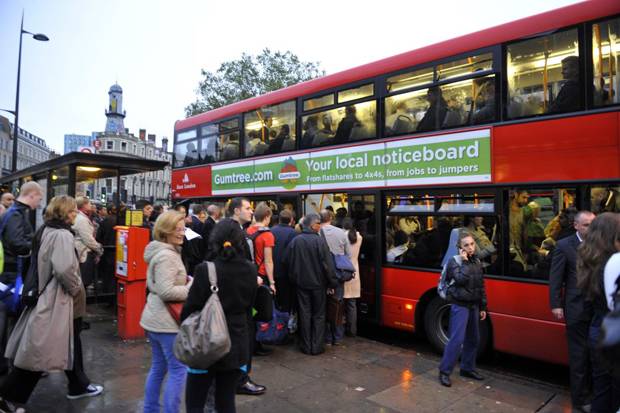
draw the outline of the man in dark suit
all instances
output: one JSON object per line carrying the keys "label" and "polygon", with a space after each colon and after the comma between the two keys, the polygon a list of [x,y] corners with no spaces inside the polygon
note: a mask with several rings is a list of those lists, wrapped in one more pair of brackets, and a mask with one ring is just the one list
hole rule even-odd
{"label": "man in dark suit", "polygon": [[576,233],[557,242],[552,258],[550,274],[550,303],[553,316],[558,320],[565,319],[568,344],[570,376],[570,386],[572,403],[575,410],[588,412],[587,398],[590,391],[589,356],[587,344],[589,326],[592,315],[592,309],[590,304],[585,302],[582,292],[577,286],[576,262],[578,246],[582,241],[595,215],[588,211],[579,211],[575,217],[574,222]]}
{"label": "man in dark suit", "polygon": [[206,208],[207,217],[204,223],[202,236],[204,240],[205,244],[205,248],[206,256],[210,255],[209,254],[209,240],[210,234],[218,221],[220,220],[221,214],[220,209],[217,205],[211,204]]}

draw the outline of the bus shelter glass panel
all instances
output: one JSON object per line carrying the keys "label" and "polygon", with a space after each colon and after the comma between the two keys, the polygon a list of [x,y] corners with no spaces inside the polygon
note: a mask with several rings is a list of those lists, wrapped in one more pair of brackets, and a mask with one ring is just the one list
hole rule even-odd
{"label": "bus shelter glass panel", "polygon": [[69,195],[69,167],[63,167],[57,169],[51,170],[50,175],[51,186],[50,189],[50,199],[56,196],[65,195]]}
{"label": "bus shelter glass panel", "polygon": [[580,81],[580,74],[581,60],[579,54],[578,33],[577,29],[573,29],[508,45],[506,58],[507,66],[508,96],[507,117],[514,118],[544,114],[570,112],[579,110],[583,108],[583,93]]}
{"label": "bus shelter glass panel", "polygon": [[76,188],[75,193],[76,197],[83,196],[89,197],[94,202],[101,202],[105,203],[107,200],[108,189],[107,188],[106,179],[114,178],[115,181],[117,175],[117,171],[113,169],[106,169],[94,166],[76,166]]}
{"label": "bus shelter glass panel", "polygon": [[301,145],[304,148],[316,147],[334,144],[340,144],[355,141],[373,138],[376,136],[376,101],[369,101],[333,109],[305,116],[302,118],[303,126],[303,131]]}
{"label": "bus shelter glass panel", "polygon": [[593,102],[595,106],[600,106],[620,103],[620,81],[618,69],[620,62],[620,17],[591,25],[592,27],[592,47],[593,73],[594,77],[593,82],[594,87]]}
{"label": "bus shelter glass panel", "polygon": [[296,101],[290,101],[281,104],[269,106],[244,114],[245,130],[245,156],[251,156],[278,153],[282,151],[294,150],[295,146],[296,114]]}
{"label": "bus shelter glass panel", "polygon": [[421,86],[432,83],[434,79],[434,71],[433,67],[429,67],[389,77],[386,82],[387,92],[395,92]]}
{"label": "bus shelter glass panel", "polygon": [[561,188],[539,189],[514,189],[509,192],[509,257],[508,274],[517,277],[543,279],[548,279],[551,262],[551,257],[557,241],[575,233],[572,222],[577,211],[576,206],[576,190],[572,188]]}

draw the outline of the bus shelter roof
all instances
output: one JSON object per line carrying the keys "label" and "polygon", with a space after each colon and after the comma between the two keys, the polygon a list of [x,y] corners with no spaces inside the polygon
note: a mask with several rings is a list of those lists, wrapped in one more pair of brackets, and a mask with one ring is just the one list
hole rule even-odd
{"label": "bus shelter roof", "polygon": [[167,161],[154,160],[141,158],[134,158],[118,156],[77,152],[72,152],[52,159],[24,169],[0,178],[0,184],[7,184],[26,177],[35,177],[43,175],[51,171],[66,167],[83,166],[95,167],[103,169],[110,169],[118,171],[119,176],[129,175],[146,172],[162,170],[169,164]]}

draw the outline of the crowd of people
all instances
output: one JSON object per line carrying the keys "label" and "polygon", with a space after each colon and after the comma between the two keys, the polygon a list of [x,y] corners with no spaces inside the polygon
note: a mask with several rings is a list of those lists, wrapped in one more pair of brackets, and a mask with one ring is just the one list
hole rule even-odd
{"label": "crowd of people", "polygon": [[[356,302],[361,293],[359,255],[365,231],[350,218],[345,208],[309,213],[297,220],[292,207],[276,211],[269,203],[259,203],[254,210],[248,198],[233,198],[226,206],[193,204],[188,211],[183,204],[170,209],[141,200],[135,207],[143,212],[143,227],[150,229],[151,239],[144,252],[147,269],[147,300],[140,321],[151,345],[151,364],[145,384],[144,412],[179,412],[184,391],[187,412],[203,412],[208,393],[215,382],[215,407],[219,413],[235,412],[235,394],[260,396],[268,390],[253,380],[252,359],[256,356],[267,356],[275,350],[258,339],[257,324],[262,313],[286,313],[291,339],[295,331],[298,350],[309,355],[321,355],[327,346],[341,346],[345,336],[357,335]],[[17,198],[4,194],[0,199],[6,210],[0,217],[0,235],[6,256],[2,283],[35,272],[37,280],[35,301],[16,312],[4,301],[0,301],[0,342],[5,343],[2,373],[8,374],[0,387],[0,412],[22,411],[40,378],[50,371],[64,370],[68,380],[67,398],[76,399],[101,395],[104,386],[91,383],[85,370],[80,332],[85,328],[86,289],[95,281],[94,273],[114,270],[113,229],[119,215],[114,206],[96,206],[86,197],[56,196],[46,206],[42,226],[35,231],[30,222],[30,212],[38,207],[44,192],[35,181],[23,185]],[[604,317],[613,309],[620,264],[620,213],[579,211],[573,216],[573,229],[556,236],[550,263],[550,301],[553,318],[566,320],[572,403],[578,411],[615,412],[620,406],[620,383],[616,363],[608,361],[597,345]],[[448,340],[439,368],[439,383],[450,388],[450,376],[460,357],[460,375],[473,380],[485,379],[476,369],[479,341],[479,323],[488,317],[484,275],[496,250],[483,227],[482,217],[470,217],[457,230],[447,232],[451,246],[443,259],[447,301],[451,304]],[[182,364],[175,355],[175,342],[182,322],[201,310],[216,291],[220,298],[230,339],[230,352],[206,368]],[[387,251],[388,263],[400,260],[406,250],[401,247],[423,224],[413,216],[391,223],[393,248]],[[214,263],[218,288],[210,284],[208,260]],[[612,194],[595,194],[600,205],[611,202]],[[7,324],[12,316],[15,324],[10,333]],[[537,205],[527,205],[533,212]]]}

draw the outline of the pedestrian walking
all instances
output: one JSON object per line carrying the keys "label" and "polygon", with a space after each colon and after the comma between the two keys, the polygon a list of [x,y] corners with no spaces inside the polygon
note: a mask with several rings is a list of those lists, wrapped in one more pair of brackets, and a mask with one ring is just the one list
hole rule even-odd
{"label": "pedestrian walking", "polygon": [[178,332],[178,324],[167,307],[172,303],[184,302],[187,298],[188,292],[192,284],[192,279],[188,277],[181,258],[181,247],[183,243],[185,228],[185,216],[175,211],[168,211],[159,216],[153,229],[154,240],[147,245],[144,254],[144,258],[148,265],[147,278],[148,298],[139,323],[146,331],[151,344],[152,354],[151,366],[146,380],[145,389],[144,413],[160,413],[160,390],[166,374],[167,379],[163,395],[163,405],[165,413],[179,412],[182,393],[186,378],[186,367],[177,360],[173,352],[174,341]]}
{"label": "pedestrian walking", "polygon": [[9,340],[6,353],[13,361],[14,367],[0,388],[0,411],[12,412],[17,410],[13,403],[26,404],[44,371],[65,370],[69,383],[68,399],[74,399],[99,395],[103,390],[103,386],[91,384],[83,369],[80,335],[81,318],[84,314],[86,301],[84,288],[79,271],[79,264],[71,228],[78,213],[76,201],[71,197],[64,195],[53,198],[47,207],[44,217],[44,224],[35,235],[33,245],[38,268],[38,282],[40,295],[35,306],[26,308],[22,313]]}
{"label": "pedestrian walking", "polygon": [[300,350],[306,354],[316,355],[324,353],[326,321],[326,288],[334,289],[339,285],[335,272],[332,258],[326,242],[319,234],[321,218],[318,214],[309,213],[302,220],[302,233],[293,238],[288,247],[284,260],[290,278],[297,291],[299,344]]}
{"label": "pedestrian walking", "polygon": [[451,258],[446,265],[446,281],[450,285],[447,294],[448,301],[451,305],[449,327],[449,340],[445,348],[439,368],[439,380],[442,386],[451,387],[450,375],[461,355],[460,376],[480,380],[485,379],[475,370],[477,352],[479,341],[479,320],[485,321],[487,313],[487,301],[483,277],[482,264],[476,254],[476,244],[472,234],[464,231],[459,234],[457,246],[460,256]]}
{"label": "pedestrian walking", "polygon": [[[40,185],[33,180],[22,185],[19,196],[16,200],[11,193],[3,193],[1,200],[2,204],[6,206],[7,210],[2,216],[2,227],[0,235],[4,252],[4,271],[0,276],[0,282],[6,285],[14,284],[19,272],[23,278],[27,273],[30,261],[30,256],[34,231],[30,219],[30,211],[38,207],[43,196],[43,191]],[[8,364],[4,356],[5,345],[8,334],[9,317],[15,317],[9,313],[9,308],[4,302],[0,301],[0,374],[5,374],[8,370]]]}
{"label": "pedestrian walking", "polygon": [[[252,320],[252,306],[257,287],[256,279],[257,275],[256,267],[245,258],[244,251],[245,237],[237,223],[231,220],[224,220],[216,225],[211,232],[210,249],[217,273],[218,294],[225,314],[232,348],[228,354],[206,369],[195,369],[189,365],[186,392],[186,408],[188,413],[202,413],[212,384],[216,381],[215,396],[215,406],[218,413],[235,413],[235,394],[241,374],[240,368],[248,363],[250,355],[250,333],[249,324]],[[181,318],[185,319],[194,312],[201,311],[211,294],[207,265],[203,263],[196,267],[194,281],[183,309]]]}
{"label": "pedestrian walking", "polygon": [[591,304],[585,301],[581,290],[577,285],[577,249],[584,239],[595,216],[591,211],[579,211],[575,216],[573,225],[576,232],[571,235],[561,239],[557,243],[552,256],[549,280],[550,304],[553,317],[558,320],[565,320],[568,345],[570,384],[571,399],[574,410],[585,412],[589,410],[591,387],[591,366],[587,343],[590,323],[593,316]]}
{"label": "pedestrian walking", "polygon": [[593,220],[577,252],[577,286],[583,292],[584,298],[587,302],[591,303],[593,314],[588,333],[588,343],[592,364],[592,388],[591,413],[615,413],[620,407],[620,383],[617,378],[613,377],[610,364],[604,359],[598,346],[598,342],[601,332],[601,326],[603,319],[609,310],[604,291],[604,271],[605,265],[609,259],[616,251],[615,243],[620,233],[620,214],[607,212],[600,215]]}
{"label": "pedestrian walking", "polygon": [[345,333],[347,336],[354,337],[357,335],[357,300],[361,295],[361,278],[359,266],[359,254],[363,239],[360,233],[355,229],[351,218],[344,218],[342,221],[343,228],[346,232],[350,246],[351,256],[351,261],[355,269],[355,276],[350,280],[344,283],[345,319]]}

